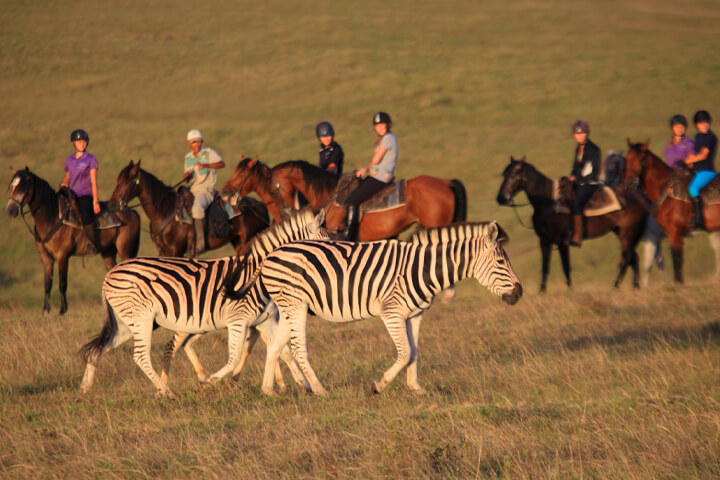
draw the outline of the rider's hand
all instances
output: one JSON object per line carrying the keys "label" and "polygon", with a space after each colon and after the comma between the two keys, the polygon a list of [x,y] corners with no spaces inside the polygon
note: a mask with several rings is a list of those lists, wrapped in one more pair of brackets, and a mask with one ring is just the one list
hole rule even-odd
{"label": "rider's hand", "polygon": [[100,202],[94,202],[93,206],[93,210],[95,214],[99,214],[101,210],[99,203]]}

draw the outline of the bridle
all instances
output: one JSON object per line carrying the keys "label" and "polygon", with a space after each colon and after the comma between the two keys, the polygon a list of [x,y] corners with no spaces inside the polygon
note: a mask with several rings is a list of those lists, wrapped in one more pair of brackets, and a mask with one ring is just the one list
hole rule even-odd
{"label": "bridle", "polygon": [[[515,213],[516,217],[521,225],[522,226],[527,229],[533,229],[533,227],[525,224],[519,214],[517,209],[520,207],[530,206],[530,202],[523,204],[515,204],[514,197],[517,192],[522,189],[521,187],[516,187],[510,196],[510,201],[507,205],[513,208],[513,212]],[[523,187],[527,184],[527,176],[523,174],[520,177],[521,182],[523,182],[519,184],[524,186]],[[505,177],[506,182],[508,177]],[[520,168],[525,168],[524,166]]]}
{"label": "bridle", "polygon": [[[277,204],[280,208],[281,213],[290,209],[284,202],[281,192],[281,184],[276,180],[272,171],[269,167],[265,166],[269,172],[269,175],[258,171],[263,168],[258,161],[257,164],[257,171],[253,171],[256,167],[252,167],[248,168],[248,172],[244,177],[237,187],[234,188],[234,194],[232,197],[237,203],[244,197],[241,193],[245,185],[251,179],[251,174],[254,175],[259,184],[261,182],[267,183],[270,187],[267,191],[272,199],[267,202],[265,202],[266,206]],[[231,190],[222,193],[230,193],[233,191]]]}
{"label": "bridle", "polygon": [[129,181],[130,186],[128,187],[120,198],[116,200],[119,211],[124,211],[129,208],[136,208],[143,205],[142,203],[134,206],[129,206],[128,204],[130,199],[138,195],[137,189],[139,189],[140,179],[141,170],[138,168],[134,178],[130,178]]}

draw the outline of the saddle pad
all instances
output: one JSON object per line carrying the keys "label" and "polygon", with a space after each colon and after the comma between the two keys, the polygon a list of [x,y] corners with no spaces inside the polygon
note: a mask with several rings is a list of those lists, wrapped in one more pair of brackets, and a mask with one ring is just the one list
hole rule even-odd
{"label": "saddle pad", "polygon": [[[684,170],[673,173],[668,189],[669,196],[680,201],[690,202],[690,198],[688,190],[689,184],[693,177],[692,173],[688,170]],[[717,176],[712,182],[702,189],[701,196],[703,203],[707,205],[720,203],[720,176]]]}
{"label": "saddle pad", "polygon": [[406,202],[407,179],[402,179],[388,186],[360,205],[359,214],[360,220],[365,213],[385,211],[403,206]]}
{"label": "saddle pad", "polygon": [[608,186],[604,185],[595,191],[584,207],[583,213],[586,217],[606,215],[605,214],[621,210],[624,208],[617,195],[614,189]]}
{"label": "saddle pad", "polygon": [[[65,195],[58,195],[59,218],[63,224],[75,228],[82,228],[82,220],[76,206],[75,202],[71,202],[69,198]],[[109,209],[108,202],[100,202],[100,213],[95,215],[95,230],[120,227],[122,223],[115,213]]]}

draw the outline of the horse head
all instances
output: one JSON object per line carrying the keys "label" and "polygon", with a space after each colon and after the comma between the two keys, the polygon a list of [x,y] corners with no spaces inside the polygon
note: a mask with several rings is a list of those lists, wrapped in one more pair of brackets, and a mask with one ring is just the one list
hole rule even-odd
{"label": "horse head", "polygon": [[221,196],[226,197],[233,195],[243,198],[251,192],[255,190],[260,169],[263,165],[257,157],[251,158],[246,158],[242,156],[229,179],[221,190]]}
{"label": "horse head", "polygon": [[633,143],[628,137],[627,140],[629,150],[625,158],[625,166],[624,177],[626,185],[631,183],[637,185],[645,171],[647,167],[648,148],[649,140],[643,143]]}
{"label": "horse head", "polygon": [[131,159],[129,164],[121,170],[116,179],[116,186],[110,198],[109,204],[112,209],[116,209],[123,212],[128,206],[128,202],[133,198],[138,196],[140,192],[140,181],[142,171],[140,167],[141,162],[140,158],[136,164]]}
{"label": "horse head", "polygon": [[519,191],[524,189],[527,182],[527,176],[526,172],[529,165],[526,161],[525,156],[518,160],[511,156],[509,165],[504,170],[502,174],[504,178],[503,182],[500,187],[497,197],[497,201],[499,205],[511,205],[514,195]]}
{"label": "horse head", "polygon": [[22,210],[23,206],[32,200],[34,191],[34,180],[35,176],[30,171],[27,165],[24,170],[12,170],[13,176],[8,187],[9,197],[5,210],[8,215],[13,218],[17,217]]}

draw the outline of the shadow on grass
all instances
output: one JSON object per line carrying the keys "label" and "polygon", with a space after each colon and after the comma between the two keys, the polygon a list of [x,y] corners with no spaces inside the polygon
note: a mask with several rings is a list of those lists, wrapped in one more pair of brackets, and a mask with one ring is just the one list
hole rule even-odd
{"label": "shadow on grass", "polygon": [[716,345],[720,345],[720,320],[714,320],[696,329],[684,328],[642,328],[625,330],[613,335],[601,336],[585,335],[564,342],[563,346],[570,351],[578,351],[597,346],[613,349],[638,349],[649,348],[659,343],[671,343],[681,346],[703,346],[710,342]]}

